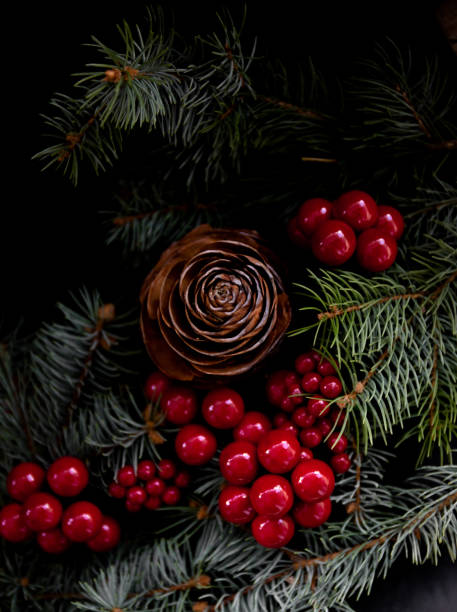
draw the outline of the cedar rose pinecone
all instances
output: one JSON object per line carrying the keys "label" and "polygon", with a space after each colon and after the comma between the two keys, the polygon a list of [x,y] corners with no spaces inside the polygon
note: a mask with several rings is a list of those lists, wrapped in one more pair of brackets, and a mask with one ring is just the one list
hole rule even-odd
{"label": "cedar rose pinecone", "polygon": [[272,252],[263,245],[257,232],[246,230],[214,229],[207,225],[201,225],[165,250],[160,259],[145,280],[140,297],[142,305],[141,326],[144,342],[152,360],[161,371],[173,379],[191,381],[200,386],[226,382],[253,369],[278,345],[290,322],[291,311],[288,297],[284,291],[281,280],[273,265],[275,258]]}

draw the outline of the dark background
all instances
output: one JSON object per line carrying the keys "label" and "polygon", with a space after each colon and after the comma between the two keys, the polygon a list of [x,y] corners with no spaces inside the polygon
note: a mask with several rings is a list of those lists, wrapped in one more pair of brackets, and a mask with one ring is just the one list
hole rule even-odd
{"label": "dark background", "polygon": [[[67,299],[68,293],[82,287],[99,288],[105,301],[113,300],[133,285],[114,250],[104,247],[105,230],[98,211],[111,208],[110,201],[122,168],[122,160],[104,176],[97,178],[88,169],[77,188],[54,171],[42,173],[39,163],[31,160],[32,155],[45,146],[45,127],[39,113],[50,113],[47,103],[54,91],[69,92],[73,81],[70,74],[83,70],[85,62],[93,60],[90,49],[81,45],[89,42],[92,34],[115,46],[117,42],[115,27],[124,17],[131,24],[144,22],[147,4],[131,2],[116,8],[112,3],[95,1],[91,4],[63,2],[53,7],[39,2],[25,8],[23,4],[9,5],[3,16],[3,30],[7,35],[2,68],[2,88],[4,101],[3,142],[3,188],[1,226],[2,303],[0,324],[3,336],[22,319],[24,332],[33,331],[40,322],[53,318],[55,302]],[[432,53],[447,46],[435,18],[435,10],[439,2],[355,3],[303,2],[281,1],[272,3],[248,2],[248,31],[259,36],[259,53],[270,57],[305,58],[310,54],[336,74],[349,74],[356,58],[369,53],[374,43],[389,35],[397,44]],[[450,612],[457,610],[457,568],[445,557],[437,568],[430,565],[417,568],[400,562],[385,580],[376,582],[372,596],[354,605],[357,611]],[[210,9],[202,2],[181,3],[168,1],[166,6],[174,10],[176,29],[186,35],[213,30],[219,3],[212,3]],[[226,2],[235,18],[242,13],[242,2]]]}

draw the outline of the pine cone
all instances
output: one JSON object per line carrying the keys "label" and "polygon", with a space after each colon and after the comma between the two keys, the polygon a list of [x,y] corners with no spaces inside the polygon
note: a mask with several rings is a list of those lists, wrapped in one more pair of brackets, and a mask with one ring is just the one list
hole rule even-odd
{"label": "pine cone", "polygon": [[224,383],[253,369],[278,345],[290,322],[291,314],[290,304],[277,271],[273,268],[274,254],[261,243],[259,235],[255,231],[243,230],[213,229],[208,225],[201,225],[170,246],[163,254],[144,282],[140,297],[142,305],[141,325],[144,342],[151,358],[161,371],[174,379],[190,381],[202,386],[214,383]]}

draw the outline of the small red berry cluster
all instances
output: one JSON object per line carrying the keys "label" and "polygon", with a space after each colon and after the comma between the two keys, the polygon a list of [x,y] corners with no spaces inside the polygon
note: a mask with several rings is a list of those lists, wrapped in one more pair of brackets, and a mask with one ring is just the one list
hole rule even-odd
{"label": "small red berry cluster", "polygon": [[[288,222],[288,234],[291,241],[301,248],[311,249],[315,257],[320,261],[331,266],[338,266],[348,261],[357,249],[356,257],[361,267],[373,272],[386,271],[394,262],[398,253],[397,242],[404,230],[404,221],[400,211],[390,206],[379,206],[369,194],[358,190],[353,190],[343,194],[333,203],[322,198],[313,198],[306,201],[301,205],[296,216]],[[357,238],[355,232],[360,232]]]}
{"label": "small red berry cluster", "polygon": [[[46,472],[38,463],[24,462],[16,465],[10,472],[7,478],[7,491],[11,497],[21,503],[11,503],[3,507],[0,513],[0,535],[10,542],[21,542],[30,538],[35,534],[38,545],[47,553],[60,554],[67,550],[73,542],[84,543],[95,552],[103,552],[116,546],[120,539],[120,528],[118,522],[110,516],[104,516],[96,504],[86,501],[77,501],[64,508],[57,495],[64,498],[73,497],[80,494],[88,484],[89,478],[88,470],[82,461],[76,457],[64,456],[53,462]],[[45,480],[54,494],[41,490]]]}
{"label": "small red berry cluster", "polygon": [[125,507],[130,512],[138,512],[143,507],[149,510],[154,510],[160,507],[163,503],[167,505],[176,505],[181,497],[181,489],[188,487],[191,479],[189,473],[185,470],[178,470],[175,462],[169,459],[163,459],[156,464],[150,460],[143,460],[138,463],[136,473],[133,465],[125,465],[118,470],[115,481],[110,484],[108,491],[113,498],[120,499],[125,499]]}
{"label": "small red berry cluster", "polygon": [[[345,451],[349,442],[342,432],[332,432],[345,417],[339,410],[331,420],[326,415],[332,414],[329,400],[337,397],[342,392],[342,385],[332,364],[315,351],[298,356],[295,363],[296,371],[277,371],[267,381],[267,396],[273,405],[283,409],[273,417],[273,425],[266,415],[260,412],[247,412],[233,431],[235,441],[228,444],[222,451],[220,457],[220,469],[227,483],[219,498],[219,510],[224,519],[235,524],[251,524],[252,534],[259,544],[273,548],[285,546],[295,534],[295,522],[302,527],[311,528],[321,525],[329,518],[332,509],[330,497],[335,485],[334,472],[343,473],[349,469],[351,461]],[[311,449],[318,445],[328,435],[327,444],[333,454],[330,467],[325,461],[315,458]],[[321,390],[322,395],[313,395],[304,406],[304,395]],[[266,473],[258,475],[262,468]]]}

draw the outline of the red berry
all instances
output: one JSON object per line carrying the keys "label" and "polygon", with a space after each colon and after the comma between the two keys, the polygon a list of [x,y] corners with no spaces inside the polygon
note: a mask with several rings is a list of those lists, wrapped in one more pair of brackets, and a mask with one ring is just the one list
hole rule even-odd
{"label": "red berry", "polygon": [[62,516],[62,505],[58,499],[49,493],[38,492],[31,495],[24,504],[24,518],[27,525],[32,531],[44,531],[56,527]]}
{"label": "red berry", "polygon": [[50,554],[60,554],[67,550],[71,546],[71,542],[62,532],[58,527],[50,530],[37,533],[37,542],[41,549]]}
{"label": "red berry", "polygon": [[[317,367],[318,372],[324,377],[336,374],[336,370],[332,362],[331,363],[328,359],[322,358],[321,359]],[[336,366],[338,366],[337,362],[334,362]]]}
{"label": "red berry", "polygon": [[257,513],[269,517],[279,517],[284,515],[291,509],[294,499],[294,494],[291,486],[288,480],[282,476],[267,474],[255,480],[251,487],[249,495],[252,505]]}
{"label": "red berry", "polygon": [[134,469],[132,465],[126,465],[119,469],[117,476],[117,481],[120,485],[125,487],[129,487],[133,486],[136,482],[136,477]]}
{"label": "red berry", "polygon": [[300,461],[306,461],[312,459],[313,459],[314,456],[312,452],[309,448],[301,448],[300,453]]}
{"label": "red berry", "polygon": [[307,409],[303,406],[296,409],[292,415],[292,420],[295,424],[301,428],[305,428],[310,427],[315,423],[316,417],[308,413]]}
{"label": "red berry", "polygon": [[143,506],[149,510],[154,510],[160,507],[161,505],[161,500],[159,497],[155,496],[150,496],[146,501]]}
{"label": "red berry", "polygon": [[178,487],[180,488],[184,488],[188,487],[191,481],[190,473],[184,470],[181,470],[181,471],[177,473],[174,480],[174,484]]}
{"label": "red berry", "polygon": [[12,503],[3,507],[0,511],[0,535],[7,540],[11,542],[20,542],[25,540],[31,536],[32,530],[27,525],[24,519],[23,510],[23,506],[16,503]]}
{"label": "red berry", "polygon": [[285,379],[288,374],[288,372],[284,370],[280,370],[273,373],[268,379],[266,385],[266,390],[267,396],[269,403],[275,406],[280,407],[283,399],[287,394],[287,389]]}
{"label": "red berry", "polygon": [[169,485],[165,490],[161,498],[164,503],[168,505],[176,505],[180,499],[181,495],[180,489],[174,485]]}
{"label": "red berry", "polygon": [[196,394],[191,388],[185,387],[172,387],[165,390],[160,401],[160,406],[168,421],[177,425],[184,425],[190,423],[196,416],[198,406]]}
{"label": "red berry", "polygon": [[270,518],[262,516],[257,516],[253,521],[251,527],[253,536],[258,543],[265,547],[272,548],[279,548],[288,544],[294,535],[295,525],[292,519],[289,515],[276,518]]}
{"label": "red berry", "polygon": [[95,537],[87,541],[87,546],[92,550],[96,552],[103,552],[111,549],[117,546],[120,540],[121,532],[119,524],[114,518],[105,515],[102,519],[102,523],[100,529]]}
{"label": "red berry", "polygon": [[288,389],[289,394],[289,398],[294,405],[295,406],[301,404],[303,401],[303,391],[300,385],[298,384],[293,384],[295,385],[291,385]]}
{"label": "red berry", "polygon": [[305,393],[313,393],[318,391],[321,379],[322,378],[320,374],[316,372],[309,372],[304,375],[301,382],[301,385]]}
{"label": "red berry", "polygon": [[300,449],[300,445],[296,437],[292,433],[278,429],[269,431],[259,443],[257,450],[258,458],[263,467],[270,472],[275,473],[284,473],[290,471],[297,463],[299,459]]}
{"label": "red berry", "polygon": [[120,499],[125,497],[126,493],[126,488],[122,486],[115,482],[114,482],[109,485],[108,491],[111,496],[117,499]]}
{"label": "red berry", "polygon": [[338,432],[335,432],[330,435],[328,439],[327,444],[329,448],[333,453],[338,454],[343,453],[346,449],[348,445],[348,441],[346,436]]}
{"label": "red berry", "polygon": [[125,508],[130,512],[134,512],[134,513],[138,512],[142,509],[143,505],[133,502],[132,501],[127,499],[125,502]]}
{"label": "red berry", "polygon": [[251,521],[255,516],[255,511],[251,503],[249,495],[249,488],[230,485],[224,488],[220,494],[218,502],[220,514],[224,520],[236,524],[245,524]]}
{"label": "red berry", "polygon": [[178,456],[182,462],[188,465],[202,465],[210,461],[217,449],[217,444],[215,436],[205,427],[198,425],[190,424],[183,427],[179,432],[175,440],[175,449]]}
{"label": "red berry", "polygon": [[300,439],[303,445],[308,448],[313,448],[317,446],[321,443],[323,436],[322,432],[316,427],[308,427],[310,428],[303,429],[300,433]]}
{"label": "red berry", "polygon": [[327,498],[320,501],[308,503],[301,501],[297,502],[293,510],[293,517],[300,526],[307,528],[314,528],[319,526],[326,522],[331,513],[332,506],[330,498]]}
{"label": "red berry", "polygon": [[256,477],[258,469],[257,454],[255,445],[249,442],[240,441],[236,441],[227,445],[221,452],[219,462],[222,475],[230,484],[241,485],[249,483]]}
{"label": "red berry", "polygon": [[309,353],[315,362],[316,366],[321,361],[322,357],[321,353],[314,349],[312,349]]}
{"label": "red berry", "polygon": [[257,411],[250,411],[245,414],[240,422],[233,431],[233,435],[235,440],[251,442],[256,445],[259,441],[272,426],[270,421],[266,415]]}
{"label": "red berry", "polygon": [[281,400],[280,407],[284,412],[292,412],[294,409],[296,405],[293,399],[288,397],[289,396],[286,396]]}
{"label": "red berry", "polygon": [[134,504],[142,505],[146,501],[147,495],[145,489],[142,487],[137,485],[132,487],[127,490],[126,497],[128,501]]}
{"label": "red berry", "polygon": [[298,227],[304,235],[309,235],[313,234],[318,226],[331,217],[333,206],[331,202],[322,198],[311,198],[313,199],[306,200],[300,207],[297,214],[297,223]]}
{"label": "red berry", "polygon": [[321,432],[323,436],[323,437],[327,436],[332,429],[332,424],[329,419],[325,418],[321,418],[316,422],[316,426]]}
{"label": "red berry", "polygon": [[295,372],[291,371],[287,371],[284,377],[285,385],[290,394],[290,389],[294,387],[299,384],[299,378],[298,376]]}
{"label": "red berry", "polygon": [[304,234],[301,230],[299,226],[297,217],[292,217],[287,224],[287,230],[288,236],[291,242],[299,248],[306,249],[310,247],[310,242],[309,237]]}
{"label": "red berry", "polygon": [[333,491],[335,484],[334,474],[328,464],[318,459],[311,460],[302,462],[298,464],[292,473],[291,479],[294,490],[298,497],[304,501],[309,502],[320,501],[330,496]]}
{"label": "red berry", "polygon": [[330,402],[321,396],[317,395],[309,399],[306,407],[309,414],[311,414],[316,417],[322,417],[327,415],[330,411]]}
{"label": "red berry", "polygon": [[279,427],[277,429],[290,432],[291,433],[295,436],[298,436],[299,431],[296,425],[290,421],[287,421],[284,423]]}
{"label": "red berry", "polygon": [[209,425],[217,429],[227,429],[234,428],[241,420],[244,414],[244,402],[241,396],[237,392],[229,388],[223,387],[209,392],[203,400],[202,407],[202,415]]}
{"label": "red berry", "polygon": [[335,408],[330,414],[330,421],[337,426],[342,427],[344,426],[346,418],[346,412],[342,409]]}
{"label": "red berry", "polygon": [[273,419],[273,423],[275,428],[279,428],[282,425],[288,422],[288,415],[283,412],[279,412],[274,415]]}
{"label": "red berry", "polygon": [[64,497],[69,497],[77,495],[86,487],[89,481],[89,473],[84,463],[79,458],[70,456],[65,456],[58,459],[52,463],[47,472],[47,480],[50,487],[57,495]]}
{"label": "red berry", "polygon": [[331,266],[338,266],[346,262],[354,254],[356,247],[356,237],[353,230],[348,224],[343,221],[337,220],[327,220],[320,225],[312,237],[312,251],[315,257],[320,261]]}
{"label": "red berry", "polygon": [[99,531],[102,525],[103,516],[101,512],[97,506],[90,502],[84,501],[80,501],[72,504],[64,511],[62,519],[62,531],[71,541],[80,542],[84,542],[94,537]]}
{"label": "red berry", "polygon": [[165,482],[161,478],[156,477],[146,482],[145,488],[148,495],[155,496],[161,496],[165,490],[166,486]]}
{"label": "red berry", "polygon": [[336,454],[331,458],[330,462],[332,467],[335,472],[339,474],[344,473],[350,469],[352,462],[348,455],[345,453],[339,453],[341,454]]}
{"label": "red berry", "polygon": [[173,478],[176,473],[176,468],[175,464],[172,460],[168,459],[162,459],[157,466],[158,476],[164,480],[168,480]]}
{"label": "red berry", "polygon": [[32,462],[24,462],[15,466],[10,472],[7,478],[7,491],[12,498],[20,501],[24,501],[32,494],[38,491],[41,487],[45,477],[45,472],[43,468],[37,464]]}
{"label": "red berry", "polygon": [[137,475],[140,480],[145,480],[145,481],[149,480],[155,476],[156,468],[154,462],[150,460],[143,460],[138,463],[137,471]]}
{"label": "red berry", "polygon": [[381,229],[375,228],[370,228],[359,235],[357,247],[357,258],[360,265],[364,268],[372,272],[378,272],[388,269],[394,262],[396,258],[398,250],[397,244],[394,238]]}
{"label": "red berry", "polygon": [[353,228],[359,232],[375,225],[378,218],[378,207],[374,199],[368,193],[357,190],[352,190],[341,195],[334,203],[334,217],[344,221]]}
{"label": "red berry", "polygon": [[153,402],[156,402],[165,391],[171,386],[171,382],[169,378],[160,372],[154,372],[147,378],[144,389],[146,397]]}
{"label": "red berry", "polygon": [[324,376],[320,383],[320,391],[324,397],[332,399],[336,397],[341,394],[342,390],[342,383],[337,377],[333,376]]}
{"label": "red berry", "polygon": [[379,215],[375,227],[383,231],[391,236],[397,241],[402,236],[405,225],[403,217],[397,209],[390,206],[381,205],[378,208]]}
{"label": "red berry", "polygon": [[295,360],[295,370],[301,375],[311,372],[315,369],[316,364],[314,359],[310,352],[299,355]]}

